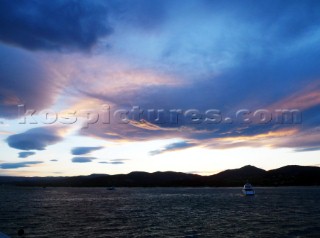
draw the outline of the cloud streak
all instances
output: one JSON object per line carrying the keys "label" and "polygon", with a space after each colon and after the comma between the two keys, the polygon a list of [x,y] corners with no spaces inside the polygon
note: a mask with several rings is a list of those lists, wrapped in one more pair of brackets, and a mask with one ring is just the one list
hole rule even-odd
{"label": "cloud streak", "polygon": [[102,161],[98,163],[103,164],[107,164],[118,165],[125,164],[126,160],[127,161],[131,159],[112,159],[108,161]]}
{"label": "cloud streak", "polygon": [[19,152],[19,158],[26,158],[35,154],[35,152]]}
{"label": "cloud streak", "polygon": [[82,155],[90,153],[94,151],[99,150],[105,147],[99,146],[97,147],[75,147],[71,150],[71,154],[74,155]]}
{"label": "cloud streak", "polygon": [[148,153],[153,156],[156,155],[158,155],[166,152],[170,152],[174,151],[181,150],[189,148],[196,146],[198,145],[196,144],[191,142],[185,141],[181,141],[183,142],[178,142],[167,145],[163,148],[158,150],[155,150]]}
{"label": "cloud streak", "polygon": [[89,163],[96,159],[95,157],[74,157],[73,159],[72,157],[72,162],[75,163]]}
{"label": "cloud streak", "polygon": [[29,167],[33,165],[40,164],[44,162],[38,161],[29,161],[27,162],[11,163],[4,163],[0,164],[0,168],[3,169],[16,169],[20,168]]}

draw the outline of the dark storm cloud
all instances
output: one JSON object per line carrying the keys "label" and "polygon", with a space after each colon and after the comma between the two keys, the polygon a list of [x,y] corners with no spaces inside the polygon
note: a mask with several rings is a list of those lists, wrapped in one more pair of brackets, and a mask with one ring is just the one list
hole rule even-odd
{"label": "dark storm cloud", "polygon": [[93,157],[74,157],[73,159],[72,157],[72,162],[75,163],[86,163],[93,162],[91,161],[97,158]]}
{"label": "dark storm cloud", "polygon": [[90,152],[102,149],[104,147],[98,146],[100,147],[74,147],[71,151],[72,154],[75,155],[82,155],[90,153]]}
{"label": "dark storm cloud", "polygon": [[182,142],[173,143],[166,146],[162,149],[156,150],[150,152],[150,155],[156,155],[161,154],[166,152],[170,152],[174,151],[181,150],[192,147],[196,146],[197,144],[186,141],[182,141]]}
{"label": "dark storm cloud", "polygon": [[[113,30],[108,21],[110,13],[114,22],[123,22],[122,26],[130,25],[136,28],[147,29],[147,25],[152,29],[164,20],[164,9],[166,4],[161,1],[108,1],[98,0],[94,1],[86,0],[82,1],[66,0],[51,1],[31,0],[2,0],[0,4],[0,40],[4,44],[0,44],[1,63],[0,68],[0,117],[12,119],[19,117],[17,105],[24,104],[27,109],[39,111],[48,107],[54,103],[56,98],[63,88],[67,87],[64,82],[60,82],[60,71],[48,66],[44,56],[38,55],[34,52],[21,49],[36,50],[56,50],[64,52],[77,51],[88,51],[101,39],[111,34]],[[64,74],[61,78],[67,78]],[[59,53],[55,56],[59,58]]]}
{"label": "dark storm cloud", "polygon": [[19,158],[26,158],[30,156],[35,154],[35,152],[19,152]]}
{"label": "dark storm cloud", "polygon": [[0,117],[9,118],[15,118],[19,117],[18,104],[24,104],[27,109],[39,110],[45,108],[53,103],[55,96],[59,90],[59,79],[52,69],[48,69],[42,59],[38,58],[34,55],[21,49],[5,46],[0,44],[0,53],[1,57],[0,72],[0,81],[1,85],[0,92]]}
{"label": "dark storm cloud", "polygon": [[26,167],[30,167],[30,165],[40,164],[44,162],[38,161],[29,161],[27,162],[11,163],[4,163],[0,164],[0,168],[3,169],[14,169]]}
{"label": "dark storm cloud", "polygon": [[0,40],[6,43],[16,45],[33,50],[41,49],[48,50],[61,50],[65,49],[72,50],[76,49],[85,50],[89,50],[102,37],[109,35],[113,31],[108,24],[108,13],[103,1],[94,1],[86,0],[82,1],[68,0],[47,1],[35,0],[2,0],[0,3]]}
{"label": "dark storm cloud", "polygon": [[62,130],[62,128],[58,127],[41,127],[37,128],[34,128],[29,130],[22,133],[16,134],[9,136],[6,140],[9,146],[16,149],[25,150],[45,150],[47,146],[54,144],[62,140],[63,140],[63,138],[61,134]]}

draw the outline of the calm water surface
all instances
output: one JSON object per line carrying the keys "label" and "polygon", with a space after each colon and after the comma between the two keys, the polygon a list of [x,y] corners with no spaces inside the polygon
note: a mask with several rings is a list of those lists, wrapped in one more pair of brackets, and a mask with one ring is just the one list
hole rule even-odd
{"label": "calm water surface", "polygon": [[242,197],[240,188],[118,188],[114,191],[110,191],[104,188],[12,188],[1,187],[0,192],[0,231],[1,231],[15,238],[19,227],[24,226],[28,237],[145,237],[320,237],[320,188],[256,188],[257,195],[253,197]]}

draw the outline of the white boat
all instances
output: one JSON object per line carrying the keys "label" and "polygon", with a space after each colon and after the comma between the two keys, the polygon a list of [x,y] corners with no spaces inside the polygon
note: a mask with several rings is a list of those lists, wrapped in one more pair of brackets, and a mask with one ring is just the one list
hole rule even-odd
{"label": "white boat", "polygon": [[242,191],[244,195],[248,196],[252,196],[255,195],[255,191],[250,183],[246,183],[243,187]]}

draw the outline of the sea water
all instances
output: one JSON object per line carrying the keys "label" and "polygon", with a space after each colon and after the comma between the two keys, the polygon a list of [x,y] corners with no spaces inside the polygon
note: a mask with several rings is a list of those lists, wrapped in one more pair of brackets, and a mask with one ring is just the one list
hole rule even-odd
{"label": "sea water", "polygon": [[17,238],[17,230],[23,226],[27,237],[81,237],[238,237],[320,237],[320,188],[316,187],[264,188],[256,188],[256,197],[244,197],[241,193],[241,188],[117,188],[111,191],[106,188],[34,188],[0,187],[0,231]]}

